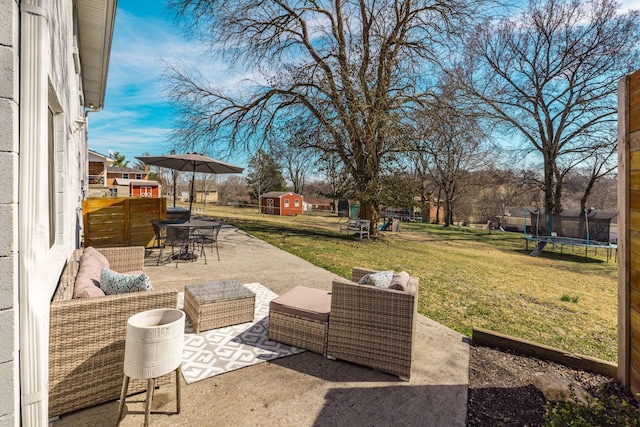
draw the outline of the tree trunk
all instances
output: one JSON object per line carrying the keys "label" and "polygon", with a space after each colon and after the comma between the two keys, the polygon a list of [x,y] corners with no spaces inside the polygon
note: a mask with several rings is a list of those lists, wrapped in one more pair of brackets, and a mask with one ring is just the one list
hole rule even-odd
{"label": "tree trunk", "polygon": [[553,210],[555,206],[554,201],[554,177],[552,161],[548,159],[545,160],[544,175],[544,204],[545,210],[548,214]]}
{"label": "tree trunk", "polygon": [[555,206],[554,189],[554,176],[555,166],[550,154],[544,153],[544,205],[547,230],[553,230],[553,214]]}
{"label": "tree trunk", "polygon": [[442,190],[440,186],[438,189],[438,196],[436,204],[436,213],[435,224],[439,224],[440,222],[440,206],[441,194]]}
{"label": "tree trunk", "polygon": [[563,177],[561,176],[556,176],[555,188],[554,195],[554,209],[553,213],[554,223],[554,230],[558,236],[564,236],[563,225],[561,220],[562,214],[562,203],[561,199],[562,195]]}
{"label": "tree trunk", "polygon": [[366,201],[360,200],[360,219],[368,219],[370,222],[370,234],[374,236],[378,235],[377,234],[379,221],[379,204],[375,201]]}
{"label": "tree trunk", "polygon": [[452,204],[448,196],[445,193],[445,219],[444,217],[445,222],[444,226],[447,227],[451,225],[452,225],[453,221],[452,210]]}
{"label": "tree trunk", "polygon": [[586,222],[585,213],[587,210],[587,202],[590,195],[593,189],[594,183],[595,185],[596,180],[593,175],[592,175],[590,180],[580,201],[580,217],[579,226],[580,234],[586,237],[588,231],[586,228]]}

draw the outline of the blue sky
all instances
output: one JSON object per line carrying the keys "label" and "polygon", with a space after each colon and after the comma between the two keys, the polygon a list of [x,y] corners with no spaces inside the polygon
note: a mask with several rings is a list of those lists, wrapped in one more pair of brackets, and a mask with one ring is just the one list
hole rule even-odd
{"label": "blue sky", "polygon": [[[108,155],[110,150],[120,152],[133,164],[135,157],[149,152],[152,156],[170,152],[171,146],[166,135],[171,127],[171,110],[164,96],[162,77],[164,70],[163,61],[175,62],[180,61],[188,65],[195,66],[210,80],[222,86],[231,86],[245,76],[237,70],[229,70],[224,63],[206,60],[210,55],[195,42],[186,40],[173,23],[173,18],[165,11],[165,2],[160,0],[118,0],[104,110],[89,115],[89,149]],[[240,155],[231,159],[220,159],[246,167],[249,156]],[[640,9],[640,0],[624,0],[621,9]]]}
{"label": "blue sky", "polygon": [[[211,79],[222,85],[231,85],[241,77],[241,73],[230,72],[224,64],[204,60],[211,56],[195,42],[186,40],[174,25],[172,16],[167,13],[164,1],[152,0],[118,0],[104,110],[89,115],[89,149],[109,156],[110,150],[124,154],[131,164],[136,161],[135,157],[147,152],[153,155],[168,154],[172,148],[167,136],[172,124],[171,109],[164,95],[165,89],[162,79],[164,71],[163,61],[180,62],[197,67]],[[221,159],[246,167],[246,156],[239,156],[233,159]]]}

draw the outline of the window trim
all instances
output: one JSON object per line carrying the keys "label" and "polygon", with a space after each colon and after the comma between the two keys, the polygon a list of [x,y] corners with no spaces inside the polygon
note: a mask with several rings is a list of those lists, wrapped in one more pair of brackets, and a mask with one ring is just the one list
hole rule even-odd
{"label": "window trim", "polygon": [[48,173],[47,185],[48,199],[53,195],[54,205],[54,218],[51,218],[52,210],[48,201],[49,222],[49,227],[54,226],[53,242],[49,244],[48,254],[47,285],[51,297],[54,293],[68,255],[66,245],[65,235],[66,215],[65,209],[66,203],[66,192],[63,187],[65,170],[64,166],[65,126],[65,114],[50,81],[49,83],[47,113],[51,119],[52,129],[49,129],[48,143],[53,145],[53,150],[48,148],[47,163],[54,166],[53,173]]}

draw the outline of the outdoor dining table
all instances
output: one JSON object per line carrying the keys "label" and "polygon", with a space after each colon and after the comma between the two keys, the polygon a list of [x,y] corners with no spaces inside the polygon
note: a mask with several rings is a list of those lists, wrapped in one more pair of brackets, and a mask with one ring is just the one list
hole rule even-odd
{"label": "outdoor dining table", "polygon": [[167,229],[175,229],[183,231],[184,238],[181,245],[181,249],[179,253],[174,255],[174,259],[196,260],[197,256],[191,248],[191,243],[197,243],[201,236],[209,231],[213,230],[219,223],[219,221],[199,219],[193,219],[189,221],[174,220],[160,221],[159,224]]}

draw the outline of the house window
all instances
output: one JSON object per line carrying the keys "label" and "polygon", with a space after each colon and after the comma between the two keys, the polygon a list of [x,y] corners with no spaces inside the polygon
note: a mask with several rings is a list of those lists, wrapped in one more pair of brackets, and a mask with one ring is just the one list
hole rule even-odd
{"label": "house window", "polygon": [[299,201],[300,200],[296,199],[294,201],[294,207],[299,207]]}
{"label": "house window", "polygon": [[286,199],[284,201],[284,205],[287,209],[289,206],[289,201],[290,200]]}
{"label": "house window", "polygon": [[54,246],[56,242],[57,202],[56,197],[56,161],[55,156],[56,152],[55,135],[55,124],[54,113],[50,107],[48,109],[48,183],[49,181],[48,190],[49,242],[49,246],[50,248]]}
{"label": "house window", "polygon": [[135,177],[135,179],[140,180],[142,179],[142,174],[136,174]]}
{"label": "house window", "polygon": [[66,212],[66,202],[70,200],[69,193],[76,191],[80,195],[84,183],[77,182],[78,186],[64,185],[66,174],[64,151],[67,134],[65,123],[66,117],[52,86],[49,81],[48,102],[41,107],[46,114],[47,125],[45,145],[42,155],[38,160],[46,181],[36,191],[37,196],[42,199],[46,207],[43,213],[47,217],[41,219],[45,222],[37,226],[47,227],[46,241],[42,243],[49,248],[46,260],[42,260],[47,264],[46,274],[46,281],[51,296],[55,290],[62,270],[68,254],[65,244],[69,242],[70,237]]}
{"label": "house window", "polygon": [[129,179],[129,174],[127,173],[123,173],[122,176],[123,179]]}

